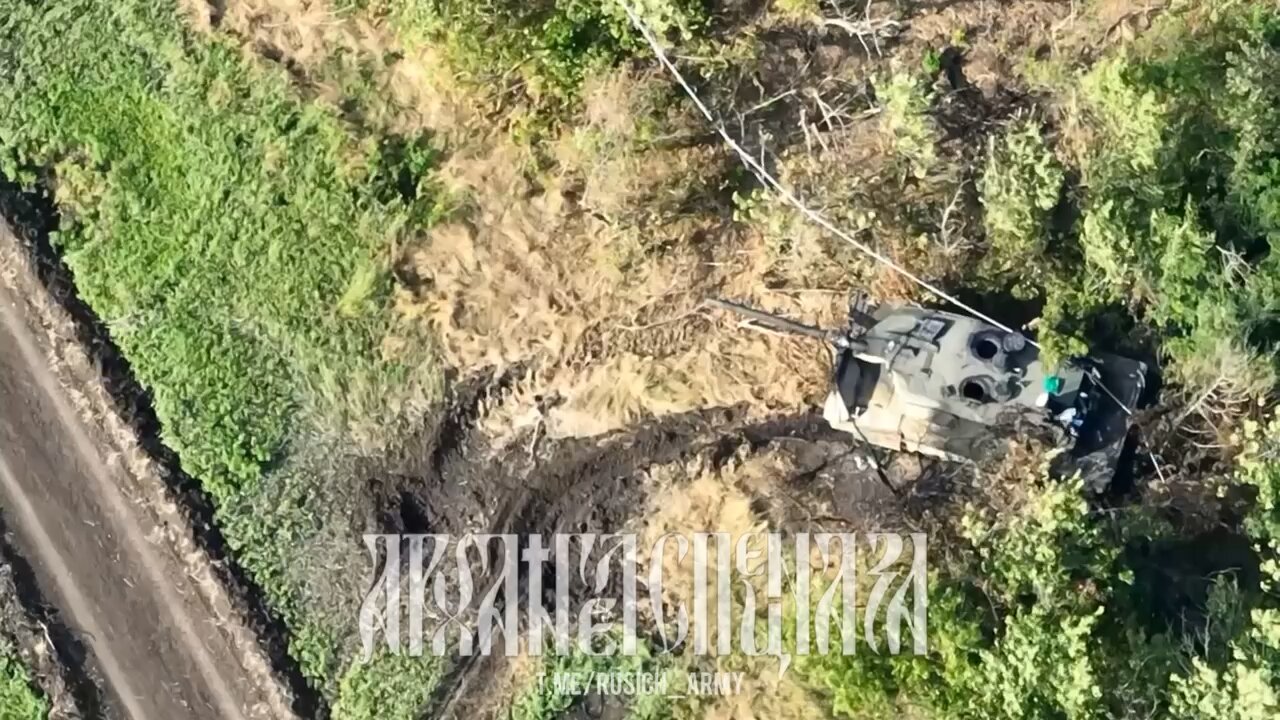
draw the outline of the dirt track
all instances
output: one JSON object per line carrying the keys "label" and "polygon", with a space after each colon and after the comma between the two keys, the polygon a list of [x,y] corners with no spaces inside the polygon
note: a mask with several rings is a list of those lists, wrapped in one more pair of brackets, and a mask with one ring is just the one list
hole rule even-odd
{"label": "dirt track", "polygon": [[63,621],[78,635],[91,656],[89,665],[104,679],[107,717],[166,720],[181,718],[276,718],[280,708],[269,691],[256,684],[240,662],[242,651],[224,634],[173,552],[147,535],[150,519],[121,491],[116,469],[108,465],[48,368],[41,347],[23,322],[9,293],[0,285],[0,511],[14,534],[13,547],[29,562],[42,595],[59,607]]}

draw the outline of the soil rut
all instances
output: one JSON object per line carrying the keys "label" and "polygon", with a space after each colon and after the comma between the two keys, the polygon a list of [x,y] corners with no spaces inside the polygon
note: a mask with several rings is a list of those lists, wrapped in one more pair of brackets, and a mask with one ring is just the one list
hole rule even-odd
{"label": "soil rut", "polygon": [[108,685],[103,715],[114,718],[246,718],[289,718],[289,711],[271,689],[261,687],[241,663],[241,652],[187,575],[182,560],[146,529],[154,526],[117,476],[120,469],[108,464],[45,363],[38,341],[28,330],[7,290],[0,289],[0,497],[14,535],[13,546],[30,564],[41,591],[61,608],[63,618],[82,638],[91,655],[91,664]]}

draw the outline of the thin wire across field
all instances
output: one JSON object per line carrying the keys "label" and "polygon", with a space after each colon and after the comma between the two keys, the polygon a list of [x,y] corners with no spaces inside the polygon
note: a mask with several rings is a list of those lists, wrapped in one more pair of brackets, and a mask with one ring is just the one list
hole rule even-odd
{"label": "thin wire across field", "polygon": [[[617,0],[638,32],[643,36],[662,65],[669,71],[698,109],[725,142],[760,181],[779,195],[790,205],[810,221],[850,244],[857,250],[915,284],[974,316],[1009,333],[1021,333],[975,308],[937,286],[916,275],[839,227],[803,202],[794,192],[778,180],[731,135],[721,120],[709,109],[669,57],[653,32],[642,20],[626,0]],[[1131,411],[1102,380],[1096,370],[1091,373],[1096,384],[1109,396],[1126,415],[1133,415]],[[1037,348],[1042,348],[1034,339],[1026,338],[1027,342]]]}
{"label": "thin wire across field", "polygon": [[[653,32],[626,0],[616,0],[626,13],[633,26],[643,36],[662,65],[669,71],[698,109],[724,141],[763,184],[778,194],[790,205],[810,221],[850,244],[857,250],[922,288],[1002,330],[1012,333],[1017,331],[971,306],[908,270],[840,228],[805,203],[789,188],[777,179],[730,134],[723,123],[708,107],[671,60]],[[1039,344],[1028,338],[1028,342],[1039,349]]]}

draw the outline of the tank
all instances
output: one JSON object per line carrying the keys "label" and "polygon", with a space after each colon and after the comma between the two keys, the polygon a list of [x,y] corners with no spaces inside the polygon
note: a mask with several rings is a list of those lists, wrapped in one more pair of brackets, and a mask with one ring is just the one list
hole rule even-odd
{"label": "tank", "polygon": [[1147,366],[1139,361],[1105,353],[1069,359],[1050,369],[1043,364],[1037,346],[1021,333],[1006,330],[968,315],[911,306],[885,306],[868,313],[863,302],[856,299],[851,305],[849,326],[841,331],[824,331],[724,301],[713,303],[772,327],[827,340],[833,350],[833,376],[822,414],[830,426],[870,445],[902,452],[911,452],[955,462],[981,462],[1011,434],[1045,432],[1068,451],[1069,463],[1059,463],[1062,470],[1079,469],[1094,487],[1109,483],[1128,432],[1131,415],[1145,391]]}

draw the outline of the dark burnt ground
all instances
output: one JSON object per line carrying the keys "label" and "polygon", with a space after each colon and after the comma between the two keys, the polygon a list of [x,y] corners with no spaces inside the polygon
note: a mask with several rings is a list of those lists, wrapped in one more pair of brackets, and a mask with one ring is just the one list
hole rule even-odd
{"label": "dark burnt ground", "polygon": [[[322,696],[305,681],[296,661],[289,654],[289,628],[272,610],[261,588],[234,559],[216,522],[213,503],[194,478],[183,471],[179,456],[162,442],[160,421],[155,414],[150,393],[136,381],[129,363],[114,342],[108,329],[77,293],[73,276],[50,239],[62,222],[47,182],[27,191],[0,174],[0,222],[7,222],[29,255],[39,281],[50,298],[74,322],[76,338],[97,367],[118,414],[129,423],[141,447],[160,470],[168,493],[193,531],[195,543],[209,556],[213,569],[241,616],[254,631],[272,664],[273,672],[293,697],[294,711],[302,717],[328,717],[328,707]],[[76,649],[69,647],[62,652],[68,658],[76,657]]]}
{"label": "dark burnt ground", "polygon": [[[894,498],[904,507],[921,490],[915,483],[933,464],[854,447],[847,435],[831,430],[819,415],[807,412],[759,420],[749,419],[743,408],[719,408],[667,416],[599,437],[551,439],[536,433],[495,454],[474,426],[485,402],[506,387],[506,377],[484,376],[455,384],[447,408],[391,458],[369,462],[361,474],[370,479],[366,485],[370,525],[388,532],[462,534],[470,532],[526,534],[617,531],[642,511],[649,492],[642,474],[650,468],[684,460],[710,448],[719,466],[743,446],[754,452],[784,444],[802,469],[789,482],[798,493],[811,495],[847,511],[851,524],[868,503]],[[886,478],[874,469],[882,464]]]}
{"label": "dark burnt ground", "polygon": [[[390,458],[365,462],[365,514],[351,517],[357,535],[370,527],[389,533],[445,534],[456,537],[471,533],[515,534],[524,548],[531,534],[622,532],[647,512],[653,485],[647,472],[656,467],[709,456],[715,469],[741,456],[765,451],[785,453],[795,468],[779,485],[783,490],[754,498],[753,511],[780,531],[902,529],[913,527],[909,517],[922,502],[935,502],[943,487],[932,463],[856,447],[846,435],[832,431],[820,417],[810,412],[753,420],[741,408],[721,408],[659,418],[598,438],[547,439],[537,431],[501,451],[494,452],[474,425],[486,405],[502,392],[507,378],[487,375],[450,383],[453,397],[427,427]],[[454,658],[424,717],[442,718],[483,716],[507,662],[505,657]],[[556,579],[553,563],[543,570],[544,607],[552,608]],[[520,598],[499,597],[500,608],[513,601],[524,606],[528,599],[527,568],[520,567]],[[596,595],[576,576],[570,579],[571,604]],[[497,578],[493,576],[474,578],[478,596]],[[620,587],[621,577],[613,577],[609,587]]]}

